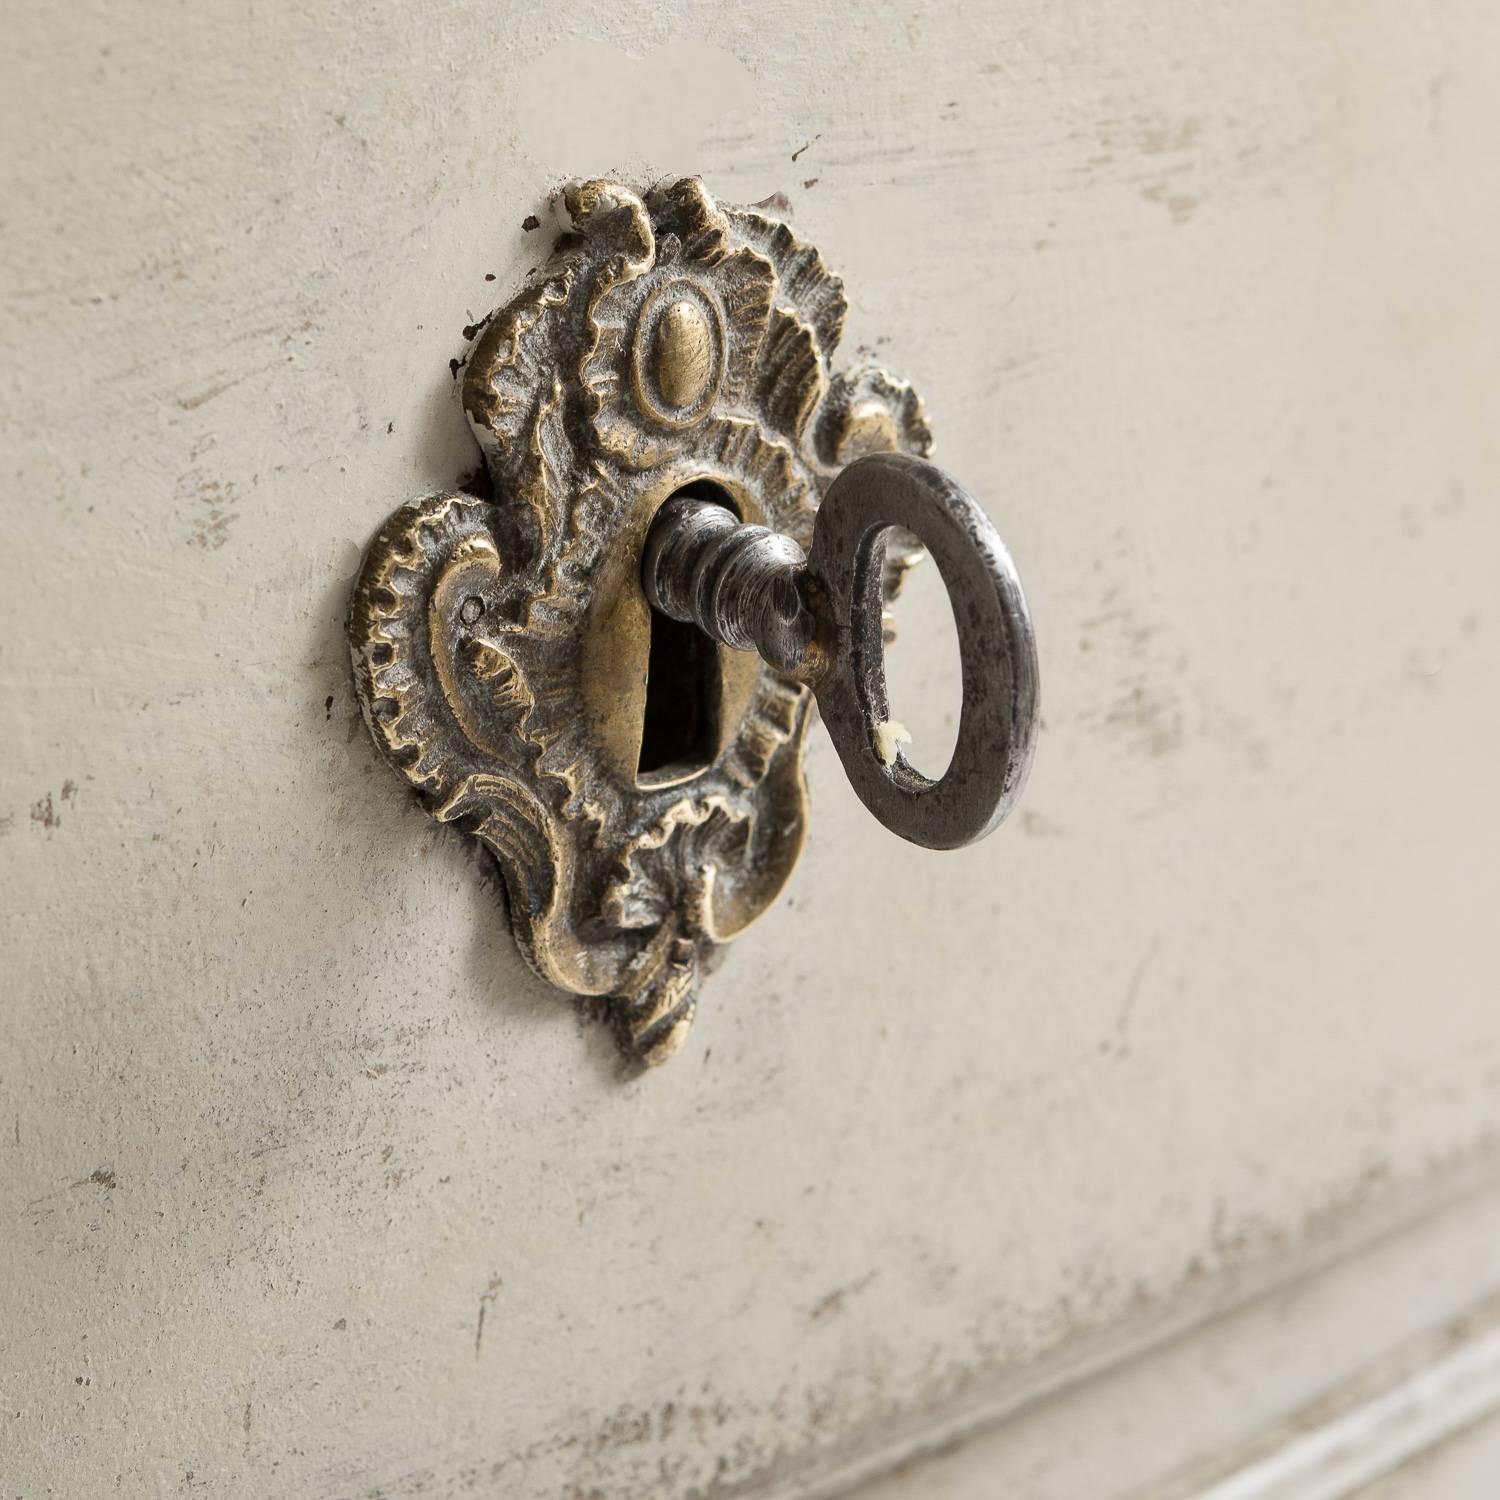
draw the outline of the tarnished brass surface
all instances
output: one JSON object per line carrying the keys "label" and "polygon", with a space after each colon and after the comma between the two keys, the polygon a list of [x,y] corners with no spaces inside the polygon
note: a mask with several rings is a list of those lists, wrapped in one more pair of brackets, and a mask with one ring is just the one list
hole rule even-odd
{"label": "tarnished brass surface", "polygon": [[[640,584],[641,552],[655,510],[685,486],[708,486],[744,519],[809,545],[819,498],[848,461],[875,450],[927,454],[931,437],[912,389],[880,370],[834,373],[829,364],[846,316],[843,288],[816,251],[762,211],[720,206],[691,178],[642,198],[618,183],[586,181],[565,194],[573,225],[540,275],[485,322],[463,370],[463,403],[492,479],[493,501],[462,493],[433,495],[399,509],[371,544],[351,603],[350,640],[356,686],[374,737],[439,821],[461,825],[494,854],[504,878],[516,940],[538,973],[567,992],[609,997],[626,1049],[647,1063],[661,1062],[680,1046],[694,1012],[696,979],[711,951],[760,915],[781,890],[803,845],[808,810],[801,760],[811,697],[803,685],[748,654],[717,647],[715,731],[696,759],[646,769],[641,756],[653,614]],[[889,546],[886,566],[896,573],[911,556]]]}

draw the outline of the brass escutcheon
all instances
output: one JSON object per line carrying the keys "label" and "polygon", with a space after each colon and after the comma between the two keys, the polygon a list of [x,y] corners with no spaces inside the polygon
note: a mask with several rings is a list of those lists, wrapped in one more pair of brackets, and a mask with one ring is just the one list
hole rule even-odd
{"label": "brass escutcheon", "polygon": [[[695,178],[640,195],[608,180],[577,183],[564,194],[571,225],[540,274],[482,324],[463,368],[462,402],[486,463],[493,499],[460,492],[428,496],[397,510],[370,546],[352,599],[349,634],[356,687],[374,739],[439,821],[463,827],[493,855],[503,875],[515,937],[536,972],[566,992],[606,998],[627,1052],[658,1064],[680,1048],[695,1010],[698,976],[713,950],[761,915],[782,889],[803,846],[809,813],[801,759],[812,699],[809,672],[712,641],[691,610],[654,611],[642,583],[643,550],[662,507],[696,498],[812,551],[819,503],[848,464],[874,452],[927,457],[932,437],[914,391],[882,370],[830,368],[847,310],[842,285],[816,252],[769,212],[718,205]],[[862,796],[893,825],[911,791],[882,789],[902,764],[870,769],[857,718],[883,697],[883,676],[839,697],[825,681],[816,688],[850,723],[836,741]],[[879,611],[921,549],[900,535],[879,554],[859,543],[878,575],[844,611],[879,635]],[[1031,728],[1012,710],[1010,798],[1019,790]],[[1016,669],[1034,705],[1034,653]]]}

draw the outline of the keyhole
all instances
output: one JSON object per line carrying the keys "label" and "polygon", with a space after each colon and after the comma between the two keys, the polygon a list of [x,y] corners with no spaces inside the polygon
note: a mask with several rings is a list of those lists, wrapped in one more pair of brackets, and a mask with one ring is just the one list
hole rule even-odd
{"label": "keyhole", "polygon": [[695,626],[652,612],[645,709],[637,775],[642,782],[679,780],[707,768],[713,758],[718,737],[719,673],[716,644]]}
{"label": "keyhole", "polygon": [[[716,756],[719,743],[723,688],[718,646],[694,624],[676,621],[652,610],[644,717],[636,779],[643,785],[659,785],[684,780],[708,768]],[[720,504],[739,513],[725,489],[706,481],[698,481],[676,492]]]}

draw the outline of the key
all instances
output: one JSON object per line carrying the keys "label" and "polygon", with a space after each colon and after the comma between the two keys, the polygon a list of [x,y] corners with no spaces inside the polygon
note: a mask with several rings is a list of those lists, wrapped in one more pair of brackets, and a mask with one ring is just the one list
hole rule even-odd
{"label": "key", "polygon": [[[651,605],[674,620],[693,623],[713,639],[735,649],[757,651],[770,666],[809,686],[845,771],[860,800],[890,831],[931,849],[959,848],[991,833],[1017,802],[1035,749],[1040,695],[1033,625],[1015,566],[991,522],[974,499],[936,465],[906,454],[880,453],[852,461],[834,480],[817,511],[810,557],[790,536],[740,521],[726,506],[680,494],[665,502],[652,522],[643,555],[642,582]],[[892,731],[884,669],[882,560],[885,536],[892,527],[908,530],[926,546],[948,590],[960,646],[962,697],[958,739],[947,771],[934,781],[908,762]]]}

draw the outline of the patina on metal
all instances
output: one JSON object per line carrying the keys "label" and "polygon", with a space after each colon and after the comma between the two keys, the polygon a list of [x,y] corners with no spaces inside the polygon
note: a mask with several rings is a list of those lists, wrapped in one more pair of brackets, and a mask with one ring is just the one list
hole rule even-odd
{"label": "patina on metal", "polygon": [[[1002,821],[1021,793],[1033,754],[1038,712],[1038,670],[1031,620],[1012,560],[990,522],[973,498],[933,464],[905,454],[873,454],[853,461],[827,489],[815,519],[811,561],[792,538],[741,522],[724,506],[680,495],[660,510],[647,539],[642,578],[652,605],[674,619],[692,622],[723,645],[750,651],[811,687],[845,771],[864,804],[893,832],[926,848],[953,849],[987,835]],[[885,687],[883,547],[892,527],[917,538],[931,554],[948,589],[959,636],[962,682],[960,729],[949,767],[937,781],[912,767],[896,738]]]}
{"label": "patina on metal", "polygon": [[[374,737],[436,818],[471,832],[499,863],[517,941],[539,975],[574,995],[606,997],[627,1051],[653,1064],[679,1048],[694,1014],[697,979],[714,950],[764,912],[785,884],[806,837],[807,797],[801,762],[814,687],[855,788],[885,822],[929,844],[961,842],[1013,801],[1029,750],[1036,675],[1022,600],[1003,556],[937,471],[844,469],[869,453],[928,456],[931,437],[916,394],[884,371],[831,369],[846,310],[842,286],[815,250],[768,213],[718,205],[695,179],[640,195],[606,180],[575,184],[564,196],[572,227],[528,286],[484,322],[462,367],[462,403],[483,452],[493,498],[462,492],[432,495],[398,510],[371,544],[354,592],[349,629],[356,687]],[[870,730],[884,713],[881,608],[921,549],[892,526],[909,527],[933,547],[954,601],[964,647],[963,758],[935,785],[921,779]],[[675,566],[653,564],[658,598],[679,603],[653,611],[641,574],[649,535],[663,557],[691,553],[703,526],[729,541],[714,591],[686,606]],[[676,532],[652,528],[668,501],[676,518],[693,501],[715,513]]]}

